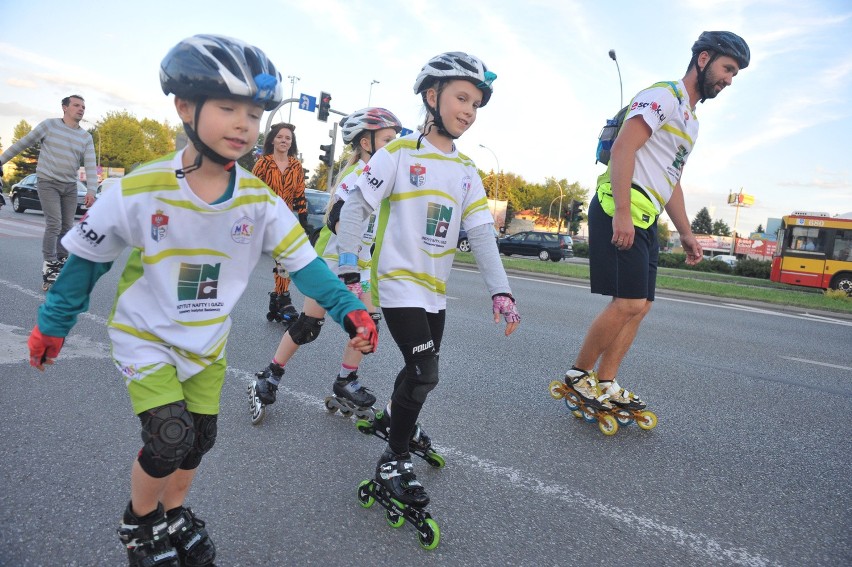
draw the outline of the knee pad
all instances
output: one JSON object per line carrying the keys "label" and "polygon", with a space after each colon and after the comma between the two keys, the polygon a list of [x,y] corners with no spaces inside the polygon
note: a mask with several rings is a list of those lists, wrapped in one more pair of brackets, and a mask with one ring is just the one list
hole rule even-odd
{"label": "knee pad", "polygon": [[318,318],[307,316],[303,311],[296,321],[290,328],[288,332],[296,345],[303,345],[311,342],[317,338],[325,321],[324,318]]}
{"label": "knee pad", "polygon": [[376,327],[377,335],[379,330],[380,325],[379,325],[382,319],[382,315],[378,312],[373,312],[375,313],[370,313],[370,317],[373,321]]}
{"label": "knee pad", "polygon": [[191,413],[194,424],[195,432],[195,440],[192,447],[182,462],[179,468],[185,470],[191,470],[198,467],[203,456],[206,453],[212,448],[215,443],[217,432],[217,415],[209,415],[205,414]]}
{"label": "knee pad", "polygon": [[142,425],[142,434],[143,446],[138,456],[138,460],[144,472],[155,478],[163,478],[175,472],[194,445],[196,436],[192,415],[187,411],[185,402],[180,401],[155,408],[144,412],[139,415]]}
{"label": "knee pad", "polygon": [[395,388],[392,398],[393,403],[398,403],[406,408],[419,409],[423,405],[429,392],[435,388],[439,382],[438,357],[434,352],[426,356],[417,357],[413,361],[406,364],[404,377],[397,388]]}

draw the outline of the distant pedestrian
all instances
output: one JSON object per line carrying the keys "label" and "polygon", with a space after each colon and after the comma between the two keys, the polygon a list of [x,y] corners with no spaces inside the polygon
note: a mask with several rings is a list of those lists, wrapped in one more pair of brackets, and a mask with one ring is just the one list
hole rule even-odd
{"label": "distant pedestrian", "polygon": [[89,207],[94,203],[97,184],[96,160],[92,136],[79,125],[85,113],[85,101],[80,95],[71,95],[61,100],[63,117],[45,120],[36,126],[33,130],[13,144],[0,157],[0,173],[2,166],[25,149],[40,144],[39,156],[36,171],[38,182],[38,195],[45,219],[45,229],[42,246],[43,263],[42,267],[43,289],[47,290],[54,281],[68,256],[68,252],[61,243],[61,239],[73,225],[77,206],[77,193],[78,171],[81,165],[85,165],[87,190],[84,206]]}

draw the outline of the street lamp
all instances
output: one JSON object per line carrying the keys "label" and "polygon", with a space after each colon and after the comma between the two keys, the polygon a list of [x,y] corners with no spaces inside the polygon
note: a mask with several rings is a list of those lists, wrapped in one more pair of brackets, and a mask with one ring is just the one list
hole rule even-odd
{"label": "street lamp", "polygon": [[497,175],[495,187],[494,201],[493,212],[493,216],[496,224],[497,220],[496,209],[497,200],[499,196],[499,188],[500,168],[499,161],[494,151],[488,147],[480,143],[479,146],[491,152],[497,164]]}
{"label": "street lamp", "polygon": [[374,84],[378,84],[381,82],[375,79],[371,81],[369,90],[368,101],[368,107],[370,106],[371,100],[372,88]]}
{"label": "street lamp", "polygon": [[623,108],[623,91],[621,75],[620,71],[620,67],[616,58],[616,53],[614,49],[610,49],[609,52],[609,56],[616,64],[618,72],[620,89],[620,103],[619,108]]}
{"label": "street lamp", "polygon": [[[300,80],[300,78],[294,75],[292,76],[288,76],[288,79],[290,79],[291,85],[291,99],[293,98],[295,82]],[[289,106],[288,123],[292,123],[292,102]]]}

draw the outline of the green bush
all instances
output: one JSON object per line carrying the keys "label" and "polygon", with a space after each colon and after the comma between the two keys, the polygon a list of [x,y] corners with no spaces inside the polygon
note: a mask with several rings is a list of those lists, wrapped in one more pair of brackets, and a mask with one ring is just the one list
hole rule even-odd
{"label": "green bush", "polygon": [[770,278],[771,266],[771,261],[766,261],[746,258],[738,260],[733,272],[737,275],[768,280]]}
{"label": "green bush", "polygon": [[685,254],[671,253],[659,253],[658,266],[666,268],[681,268],[685,266]]}
{"label": "green bush", "polygon": [[577,242],[575,241],[573,245],[573,253],[575,257],[579,257],[588,258],[589,256],[589,247],[588,243]]}

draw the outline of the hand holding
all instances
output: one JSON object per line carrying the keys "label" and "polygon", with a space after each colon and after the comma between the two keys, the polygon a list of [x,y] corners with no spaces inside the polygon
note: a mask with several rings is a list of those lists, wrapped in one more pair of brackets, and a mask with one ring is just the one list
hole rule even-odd
{"label": "hand holding", "polygon": [[45,365],[52,365],[57,357],[64,343],[64,338],[42,335],[37,324],[33,329],[28,340],[28,346],[30,353],[29,364],[43,372]]}

